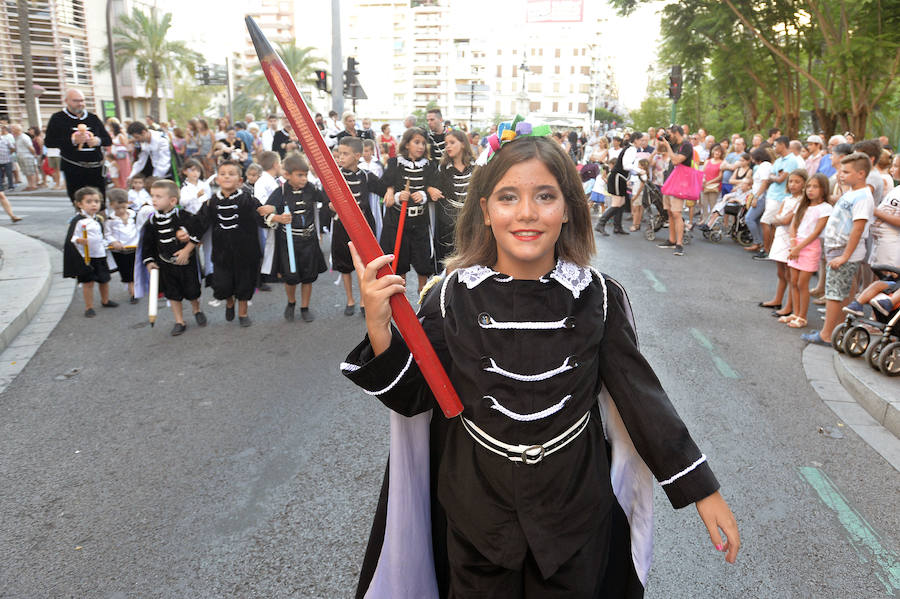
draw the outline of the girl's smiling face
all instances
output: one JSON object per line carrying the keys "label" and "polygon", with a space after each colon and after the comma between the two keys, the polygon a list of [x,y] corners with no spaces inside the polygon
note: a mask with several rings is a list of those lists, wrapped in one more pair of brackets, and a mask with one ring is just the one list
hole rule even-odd
{"label": "girl's smiling face", "polygon": [[540,160],[534,158],[512,166],[497,183],[489,198],[480,199],[485,225],[491,227],[497,248],[497,261],[493,269],[518,279],[537,279],[553,269],[555,262],[555,246],[563,225],[567,221],[566,202],[556,178]]}

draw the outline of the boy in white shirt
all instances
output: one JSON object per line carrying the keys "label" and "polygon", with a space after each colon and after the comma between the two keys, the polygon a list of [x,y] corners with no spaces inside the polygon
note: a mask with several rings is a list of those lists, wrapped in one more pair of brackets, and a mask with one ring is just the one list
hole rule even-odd
{"label": "boy in white shirt", "polygon": [[376,177],[381,178],[384,172],[384,168],[381,162],[377,159],[375,150],[376,150],[375,142],[370,139],[365,139],[363,142],[363,149],[362,156],[359,162],[359,167],[363,170],[373,173]]}
{"label": "boy in white shirt", "polygon": [[151,197],[145,187],[145,179],[143,173],[138,173],[131,178],[129,182],[130,188],[128,195],[129,208],[137,212],[145,205],[151,205]]}
{"label": "boy in white shirt", "polygon": [[128,207],[127,193],[121,189],[111,189],[107,193],[111,214],[104,224],[104,230],[110,252],[116,264],[121,281],[127,285],[131,304],[135,304],[139,301],[134,297],[134,270],[135,254],[139,240],[139,231],[136,225],[136,213]]}
{"label": "boy in white shirt", "polygon": [[74,201],[76,207],[79,211],[70,222],[64,246],[64,277],[77,279],[82,285],[85,308],[85,317],[91,318],[96,315],[93,306],[93,285],[96,281],[99,287],[102,307],[112,308],[119,305],[109,299],[109,283],[111,276],[106,257],[107,243],[103,233],[102,219],[97,215],[101,208],[102,198],[100,191],[96,188],[88,186],[76,191]]}

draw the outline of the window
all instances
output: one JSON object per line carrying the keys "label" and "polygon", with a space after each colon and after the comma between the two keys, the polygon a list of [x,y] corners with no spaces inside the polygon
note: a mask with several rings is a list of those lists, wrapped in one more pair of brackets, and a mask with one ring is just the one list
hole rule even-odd
{"label": "window", "polygon": [[578,112],[580,113],[584,113],[588,112],[587,103],[582,102],[578,104]]}
{"label": "window", "polygon": [[554,101],[552,104],[552,111],[553,113],[557,113],[558,111],[558,102]]}
{"label": "window", "polygon": [[560,92],[560,83],[558,82],[554,82],[553,85],[553,91],[556,95],[557,94]]}
{"label": "window", "polygon": [[538,51],[539,56],[543,56],[543,48],[539,48],[539,53]]}
{"label": "window", "polygon": [[555,65],[554,70],[554,74],[560,74],[560,67],[559,65]]}
{"label": "window", "polygon": [[573,51],[573,56],[578,56],[578,50],[576,47]]}
{"label": "window", "polygon": [[542,74],[542,66],[538,65],[537,65],[530,67],[531,71],[531,73],[536,74]]}
{"label": "window", "polygon": [[573,104],[574,103],[570,102],[568,104],[568,111],[571,112],[572,112]]}
{"label": "window", "polygon": [[575,67],[574,65],[570,67],[570,74],[574,75],[575,73]]}
{"label": "window", "polygon": [[542,93],[542,88],[540,82],[529,82],[527,88],[529,93]]}
{"label": "window", "polygon": [[584,75],[590,75],[590,67],[588,66],[582,66],[581,69],[581,74]]}
{"label": "window", "polygon": [[540,102],[537,102],[533,101],[529,103],[529,111],[532,112],[536,112],[540,110]]}
{"label": "window", "polygon": [[556,48],[555,51],[555,58],[560,58],[561,54],[561,50],[560,48]]}
{"label": "window", "polygon": [[517,70],[518,72],[518,67],[515,65],[513,65],[512,68],[512,77],[515,78],[518,76]]}
{"label": "window", "polygon": [[501,78],[502,76],[502,65],[497,65],[497,69],[496,76],[497,78]]}

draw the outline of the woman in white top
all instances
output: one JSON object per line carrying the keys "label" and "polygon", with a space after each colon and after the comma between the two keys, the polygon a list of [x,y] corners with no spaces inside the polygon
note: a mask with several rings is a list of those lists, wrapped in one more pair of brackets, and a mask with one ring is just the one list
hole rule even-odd
{"label": "woman in white top", "polygon": [[772,170],[771,158],[766,150],[762,148],[757,148],[750,153],[754,164],[753,181],[751,207],[746,216],[746,222],[751,231],[753,238],[753,244],[743,249],[750,251],[758,252],[762,247],[763,239],[760,220],[765,210],[765,204],[766,192],[770,182],[769,177]]}

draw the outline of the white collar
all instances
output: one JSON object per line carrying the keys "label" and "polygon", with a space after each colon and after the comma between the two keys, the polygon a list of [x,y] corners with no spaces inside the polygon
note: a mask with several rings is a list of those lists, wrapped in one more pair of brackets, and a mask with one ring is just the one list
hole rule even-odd
{"label": "white collar", "polygon": [[414,162],[402,156],[397,155],[397,159],[398,163],[409,168],[421,168],[426,165],[429,161],[427,157],[423,157],[418,160]]}
{"label": "white collar", "polygon": [[77,120],[83,120],[87,117],[87,113],[88,114],[86,109],[82,111],[81,116],[77,116],[68,111],[68,109],[64,107],[63,112],[64,112],[70,117]]}
{"label": "white collar", "polygon": [[[543,283],[549,283],[552,278],[572,293],[573,297],[577,299],[582,291],[590,284],[593,276],[590,268],[581,266],[564,260],[558,260],[554,268],[550,273],[538,280]],[[459,282],[466,285],[468,289],[472,289],[484,281],[494,276],[504,276],[488,267],[480,265],[474,265],[456,271]],[[501,282],[507,282],[513,279],[511,277],[497,280]]]}
{"label": "white collar", "polygon": [[219,199],[230,199],[240,194],[242,190],[242,188],[238,187],[232,194],[228,196],[227,197],[223,195],[221,189],[217,190],[216,195]]}

